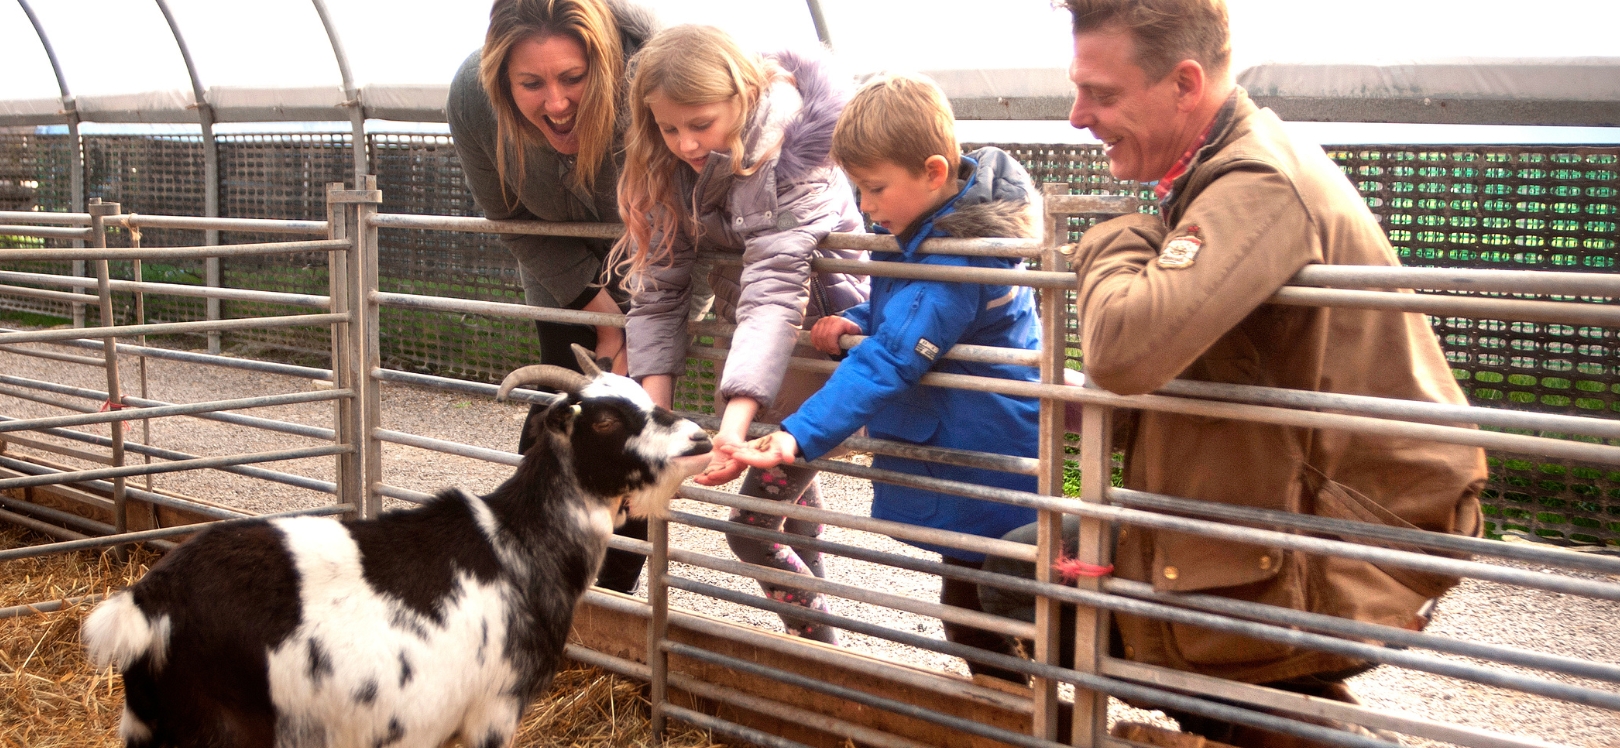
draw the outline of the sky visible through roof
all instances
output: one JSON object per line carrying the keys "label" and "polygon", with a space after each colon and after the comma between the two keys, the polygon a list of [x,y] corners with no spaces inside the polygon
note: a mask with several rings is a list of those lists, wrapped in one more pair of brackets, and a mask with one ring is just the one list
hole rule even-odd
{"label": "sky visible through roof", "polygon": [[[1383,63],[1470,57],[1566,57],[1619,55],[1620,2],[1613,0],[1476,1],[1437,0],[1231,0],[1235,69],[1265,61]],[[1068,14],[1041,0],[902,0],[821,0],[837,57],[848,70],[1063,67],[1069,55]],[[310,0],[167,0],[191,51],[203,87],[337,87],[341,81],[328,39]],[[192,89],[185,66],[156,3],[137,0],[29,0],[56,50],[68,87],[77,96]],[[358,84],[445,83],[461,59],[481,42],[488,2],[447,3],[424,0],[326,0]],[[666,24],[690,22],[720,25],[749,47],[765,50],[817,43],[805,0],[653,0],[647,2]],[[59,97],[55,75],[19,3],[0,2],[0,100]],[[1461,134],[1484,139],[1532,137],[1537,142],[1617,142],[1616,128],[1441,128],[1451,143]],[[965,123],[965,140],[983,128],[1043,142],[1085,140],[1084,133],[1066,133],[1064,123]],[[1353,126],[1374,142],[1397,127],[1419,139],[1438,126]],[[1303,129],[1342,137],[1343,126],[1309,125]]]}

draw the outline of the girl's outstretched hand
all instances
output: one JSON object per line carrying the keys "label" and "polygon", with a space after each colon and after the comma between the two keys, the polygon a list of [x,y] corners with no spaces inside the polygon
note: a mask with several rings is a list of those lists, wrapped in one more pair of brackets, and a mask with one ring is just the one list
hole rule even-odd
{"label": "girl's outstretched hand", "polygon": [[723,430],[713,438],[713,449],[710,464],[703,472],[693,478],[694,482],[706,486],[716,486],[725,484],[737,478],[749,466],[733,457],[735,452],[746,443],[727,434]]}
{"label": "girl's outstretched hand", "polygon": [[763,469],[794,463],[798,446],[795,438],[785,431],[777,431],[737,448],[733,449],[732,454],[733,459],[748,466]]}

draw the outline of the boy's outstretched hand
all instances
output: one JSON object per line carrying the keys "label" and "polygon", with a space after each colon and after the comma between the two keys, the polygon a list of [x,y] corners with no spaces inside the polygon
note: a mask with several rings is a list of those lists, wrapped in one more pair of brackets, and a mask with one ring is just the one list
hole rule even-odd
{"label": "boy's outstretched hand", "polygon": [[777,431],[734,449],[732,453],[733,459],[752,467],[766,469],[780,465],[794,463],[798,447],[795,437],[785,431]]}
{"label": "boy's outstretched hand", "polygon": [[858,325],[848,319],[838,316],[827,316],[819,319],[813,327],[811,333],[811,340],[813,347],[822,352],[836,357],[843,353],[838,341],[842,335],[858,335],[863,332]]}

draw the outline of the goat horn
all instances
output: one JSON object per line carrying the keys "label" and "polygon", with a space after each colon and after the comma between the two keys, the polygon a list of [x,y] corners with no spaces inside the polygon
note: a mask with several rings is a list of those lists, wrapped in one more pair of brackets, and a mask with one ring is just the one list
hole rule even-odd
{"label": "goat horn", "polygon": [[576,394],[591,380],[577,372],[553,365],[532,365],[520,368],[509,373],[503,380],[496,395],[496,400],[505,400],[511,390],[521,385],[535,385],[552,388],[570,394]]}
{"label": "goat horn", "polygon": [[593,379],[601,375],[602,371],[594,358],[592,353],[575,342],[571,346],[578,362],[581,370],[586,377]]}

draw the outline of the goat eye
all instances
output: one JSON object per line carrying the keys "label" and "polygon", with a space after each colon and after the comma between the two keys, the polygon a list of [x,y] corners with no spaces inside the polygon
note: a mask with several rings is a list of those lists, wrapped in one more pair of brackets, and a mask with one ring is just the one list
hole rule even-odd
{"label": "goat eye", "polygon": [[593,422],[592,427],[593,431],[600,434],[606,434],[618,430],[620,426],[620,419],[609,416],[605,416]]}

